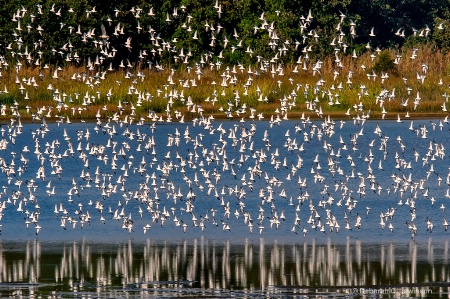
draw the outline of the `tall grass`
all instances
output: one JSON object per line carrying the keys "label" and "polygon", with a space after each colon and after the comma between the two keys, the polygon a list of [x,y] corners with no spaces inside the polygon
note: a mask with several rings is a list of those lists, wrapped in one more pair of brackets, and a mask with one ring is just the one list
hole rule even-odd
{"label": "tall grass", "polygon": [[[102,118],[117,114],[129,114],[134,111],[137,117],[146,117],[150,111],[162,114],[179,112],[193,117],[199,115],[199,105],[203,110],[203,114],[220,114],[229,109],[235,111],[246,106],[245,115],[249,115],[251,107],[262,113],[271,114],[281,107],[284,98],[290,103],[291,113],[307,111],[311,101],[325,113],[342,113],[350,108],[363,105],[365,111],[371,111],[371,115],[379,115],[382,110],[379,99],[384,100],[384,107],[389,113],[410,112],[442,112],[442,107],[446,99],[443,95],[449,93],[450,55],[434,49],[430,46],[424,46],[418,49],[390,50],[391,59],[398,59],[396,71],[386,74],[376,73],[372,70],[377,60],[377,52],[365,53],[355,59],[348,55],[339,54],[341,66],[335,57],[327,57],[321,63],[320,69],[312,70],[317,61],[303,61],[298,65],[279,66],[273,63],[266,71],[260,69],[261,64],[250,65],[252,73],[249,73],[249,65],[242,70],[237,66],[235,74],[232,66],[193,68],[189,71],[185,68],[174,70],[167,68],[162,70],[133,68],[113,71],[104,70],[100,67],[93,71],[80,67],[71,66],[57,72],[57,79],[53,77],[55,69],[22,68],[18,71],[14,69],[3,69],[0,85],[0,103],[10,107],[16,100],[21,117],[28,117],[39,112],[41,106],[50,107],[52,117],[94,118],[99,111]],[[414,101],[417,96],[421,98],[418,106],[414,107]],[[222,87],[223,77],[231,78],[226,80],[227,85]],[[118,106],[120,101],[122,105],[122,112]],[[384,91],[385,98],[379,98]],[[298,74],[292,71],[297,68]],[[272,65],[276,72],[272,73]],[[33,80],[38,86],[32,85]]]}

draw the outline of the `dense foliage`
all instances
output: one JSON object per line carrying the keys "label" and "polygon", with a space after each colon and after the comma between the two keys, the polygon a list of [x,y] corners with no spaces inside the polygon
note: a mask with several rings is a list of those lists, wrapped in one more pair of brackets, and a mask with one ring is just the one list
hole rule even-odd
{"label": "dense foliage", "polygon": [[448,18],[450,14],[450,2],[446,0],[352,0],[334,1],[312,0],[264,0],[159,0],[153,1],[131,0],[127,1],[57,0],[52,1],[38,0],[13,0],[4,2],[0,9],[0,54],[8,61],[20,61],[24,58],[29,67],[41,67],[45,65],[85,65],[103,68],[131,65],[136,66],[155,66],[170,63],[171,67],[192,66],[196,63],[219,64],[257,63],[264,59],[275,59],[287,63],[296,61],[299,56],[321,59],[337,52],[355,55],[378,48],[400,48],[405,45],[412,46],[421,43],[431,43],[444,50],[450,48],[450,30]]}

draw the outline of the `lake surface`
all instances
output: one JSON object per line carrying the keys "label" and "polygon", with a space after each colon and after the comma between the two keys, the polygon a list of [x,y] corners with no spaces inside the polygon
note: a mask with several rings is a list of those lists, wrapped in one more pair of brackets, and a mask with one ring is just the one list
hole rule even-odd
{"label": "lake surface", "polygon": [[271,298],[388,297],[394,298],[417,297],[447,297],[449,284],[448,241],[419,244],[413,241],[406,243],[366,244],[360,241],[347,240],[345,244],[320,243],[316,240],[301,243],[283,244],[276,241],[245,241],[239,244],[228,241],[217,241],[201,238],[176,242],[154,242],[150,239],[143,243],[128,242],[120,243],[94,243],[90,242],[44,243],[39,241],[17,242],[2,242],[0,248],[0,264],[2,268],[0,290],[1,297],[15,297],[30,298],[37,294],[54,298],[152,298],[173,297],[242,298],[265,297]]}
{"label": "lake surface", "polygon": [[127,125],[120,123],[33,124],[2,126],[1,159],[1,275],[0,292],[1,296],[112,297],[309,297],[431,297],[448,297],[448,256],[447,205],[450,180],[448,155],[444,150],[449,147],[449,124],[443,120],[385,121],[283,121],[279,123],[263,122],[203,121],[192,123]]}

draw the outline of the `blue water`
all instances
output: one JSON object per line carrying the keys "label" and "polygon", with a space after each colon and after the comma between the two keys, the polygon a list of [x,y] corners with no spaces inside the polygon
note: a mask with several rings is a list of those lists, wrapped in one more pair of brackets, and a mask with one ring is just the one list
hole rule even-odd
{"label": "blue water", "polygon": [[[360,246],[363,251],[371,246],[411,247],[410,242],[418,247],[444,243],[448,236],[444,223],[448,216],[449,165],[446,150],[449,146],[449,125],[441,120],[390,121],[349,121],[284,121],[280,123],[216,121],[199,123],[129,125],[114,123],[33,124],[2,126],[3,149],[0,153],[2,161],[1,185],[2,219],[1,236],[3,244],[33,244],[37,242],[46,249],[51,244],[91,243],[94,248],[120,244],[146,244],[151,240],[157,244],[167,244],[157,250],[167,246],[195,242],[240,248],[243,244],[264,242],[268,246],[310,246],[315,242],[328,251],[330,246]],[[448,281],[447,248],[440,259],[440,281]],[[348,287],[372,284],[333,281],[332,287]],[[318,286],[307,281],[290,280],[284,286]],[[239,288],[256,296],[263,295],[244,283]],[[202,258],[191,265],[200,272],[191,279],[197,281],[203,270],[199,270]],[[325,265],[313,275],[324,275],[333,269]],[[346,266],[336,266],[342,270],[359,260],[353,255]],[[392,282],[402,283],[398,273],[393,273]],[[212,286],[194,284],[195,289],[204,290]],[[155,281],[168,281],[181,279],[155,277]],[[232,279],[241,283],[248,273]],[[417,283],[434,281],[429,275]],[[407,226],[415,223],[416,234]],[[435,263],[434,259],[426,256],[427,263]],[[377,286],[389,282],[373,281]],[[283,288],[275,288],[274,293],[283,292]],[[170,290],[180,291],[171,285]],[[161,263],[170,261],[163,257]],[[193,285],[189,281],[182,286]]]}
{"label": "blue water", "polygon": [[[442,223],[449,210],[439,208],[446,205],[448,185],[448,157],[445,152],[448,142],[448,124],[444,123],[443,131],[433,130],[429,120],[413,122],[414,128],[427,127],[428,132],[426,140],[409,129],[411,123],[381,122],[366,121],[364,126],[347,121],[340,129],[340,121],[319,140],[317,133],[324,123],[319,121],[308,123],[291,121],[270,127],[268,122],[249,123],[217,122],[207,126],[185,124],[129,126],[110,124],[110,128],[100,127],[97,134],[93,123],[80,123],[62,126],[48,123],[48,132],[34,139],[32,134],[43,129],[42,125],[25,125],[13,144],[5,131],[5,140],[10,142],[1,154],[7,169],[14,160],[16,175],[2,174],[4,208],[2,222],[2,238],[6,240],[24,240],[37,237],[32,223],[27,230],[25,223],[26,214],[16,211],[21,200],[24,212],[32,213],[39,204],[39,240],[75,240],[84,237],[103,241],[132,238],[139,240],[149,237],[167,240],[202,236],[235,240],[260,236],[258,222],[264,227],[260,235],[272,239],[304,239],[302,229],[308,229],[306,237],[339,240],[344,236],[362,240],[411,239],[410,231],[405,223],[411,221],[410,197],[415,203],[417,238],[426,238],[431,234],[427,229],[427,216],[433,222],[433,237],[448,236]],[[122,228],[124,216],[116,221],[108,210],[122,212],[125,217],[131,216],[133,224],[132,232]],[[326,225],[327,210],[340,226],[339,235]],[[395,208],[394,217],[386,221],[384,231],[380,224],[380,213],[385,213]],[[327,230],[314,229],[308,220],[311,213],[316,221],[319,216]],[[86,145],[104,146],[102,161],[88,149]],[[201,217],[208,215],[209,219],[204,221],[204,232],[193,224],[192,213],[196,218],[199,226]],[[253,219],[253,234],[244,222],[243,210]],[[66,231],[60,226],[62,217],[79,220],[74,227],[66,220]],[[287,138],[294,140],[303,151],[286,148]],[[30,200],[26,183],[34,180],[34,200]],[[174,137],[179,132],[179,145],[168,146],[168,137]],[[81,228],[80,217],[88,212],[91,219]],[[62,167],[61,175],[52,174],[52,163]],[[28,160],[21,176],[16,170],[22,165],[21,156]],[[173,221],[175,217],[187,224],[186,232]],[[269,224],[276,212],[280,222],[278,227]],[[296,209],[300,221],[294,234],[291,230],[294,226]],[[66,210],[66,215],[53,213],[56,205]],[[41,164],[45,171],[45,179],[36,177]],[[115,151],[117,159],[116,171],[110,166]],[[328,167],[329,156],[335,162],[333,174]],[[292,167],[297,165],[300,158],[303,166],[293,174]],[[160,214],[155,217],[146,209],[149,205]],[[249,174],[252,169],[259,168],[259,176]],[[358,215],[362,218],[360,228],[355,227]],[[381,130],[381,137],[373,133],[377,125]],[[145,161],[141,175],[138,170],[143,157]],[[443,147],[441,158],[436,153],[436,147]],[[184,134],[187,128],[191,139],[187,143]],[[341,157],[330,156],[331,151],[338,152],[339,148]],[[90,175],[91,180],[79,177],[83,172]],[[143,227],[148,223],[151,227],[144,236]],[[380,149],[381,140],[386,140],[387,148]],[[34,153],[36,144],[40,149],[40,158]],[[96,207],[96,202],[104,207],[101,214]],[[346,216],[352,231],[345,229],[346,221]],[[70,150],[69,141],[73,149],[73,154],[63,155]],[[228,205],[230,213],[226,215],[223,205]],[[223,170],[225,153],[228,170]],[[222,135],[216,130],[219,126],[226,132]],[[105,133],[114,127],[116,135]],[[24,146],[29,146],[30,152],[22,153]],[[343,151],[340,136],[348,149]],[[188,201],[189,189],[195,196]],[[145,151],[152,139],[155,145]],[[418,162],[415,162],[414,150],[418,152]],[[88,164],[83,163],[82,154],[87,157]],[[106,147],[109,140],[117,146]],[[299,179],[307,183],[301,187],[298,183]],[[283,210],[286,220],[279,219]],[[373,159],[370,172],[368,159]],[[222,229],[227,223],[231,231]],[[297,124],[302,130],[294,133]],[[182,198],[173,198],[180,191]],[[262,221],[256,218],[263,211]],[[356,136],[355,147],[350,140]],[[211,209],[216,210],[214,222]],[[352,210],[348,209],[348,203],[355,206]],[[393,226],[393,233],[388,228],[390,222]],[[191,214],[187,202],[193,205]],[[110,197],[102,196],[104,189]],[[64,130],[70,139],[65,141]],[[221,176],[217,182],[214,173]],[[271,200],[268,187],[273,191]],[[241,190],[246,194],[239,199]],[[91,135],[86,141],[86,131]],[[380,159],[383,169],[378,169]],[[165,216],[161,215],[164,210],[169,213]],[[128,133],[138,134],[129,138]],[[140,219],[139,206],[143,212]],[[406,164],[398,167],[399,161]],[[60,144],[52,147],[56,140]],[[169,185],[174,189],[168,193]],[[191,153],[193,162],[188,161]],[[263,141],[265,131],[268,137]],[[269,180],[280,182],[270,184]],[[54,195],[47,194],[54,189]],[[404,168],[409,163],[412,168]],[[258,196],[263,189],[263,197]],[[100,219],[103,214],[104,224]]]}

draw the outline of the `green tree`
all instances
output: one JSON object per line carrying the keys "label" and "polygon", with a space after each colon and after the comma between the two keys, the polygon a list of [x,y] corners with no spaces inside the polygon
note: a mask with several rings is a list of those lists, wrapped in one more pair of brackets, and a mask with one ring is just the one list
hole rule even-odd
{"label": "green tree", "polygon": [[372,70],[376,72],[376,73],[387,72],[395,74],[397,73],[397,69],[393,59],[390,54],[388,50],[383,50],[378,56],[378,57]]}

